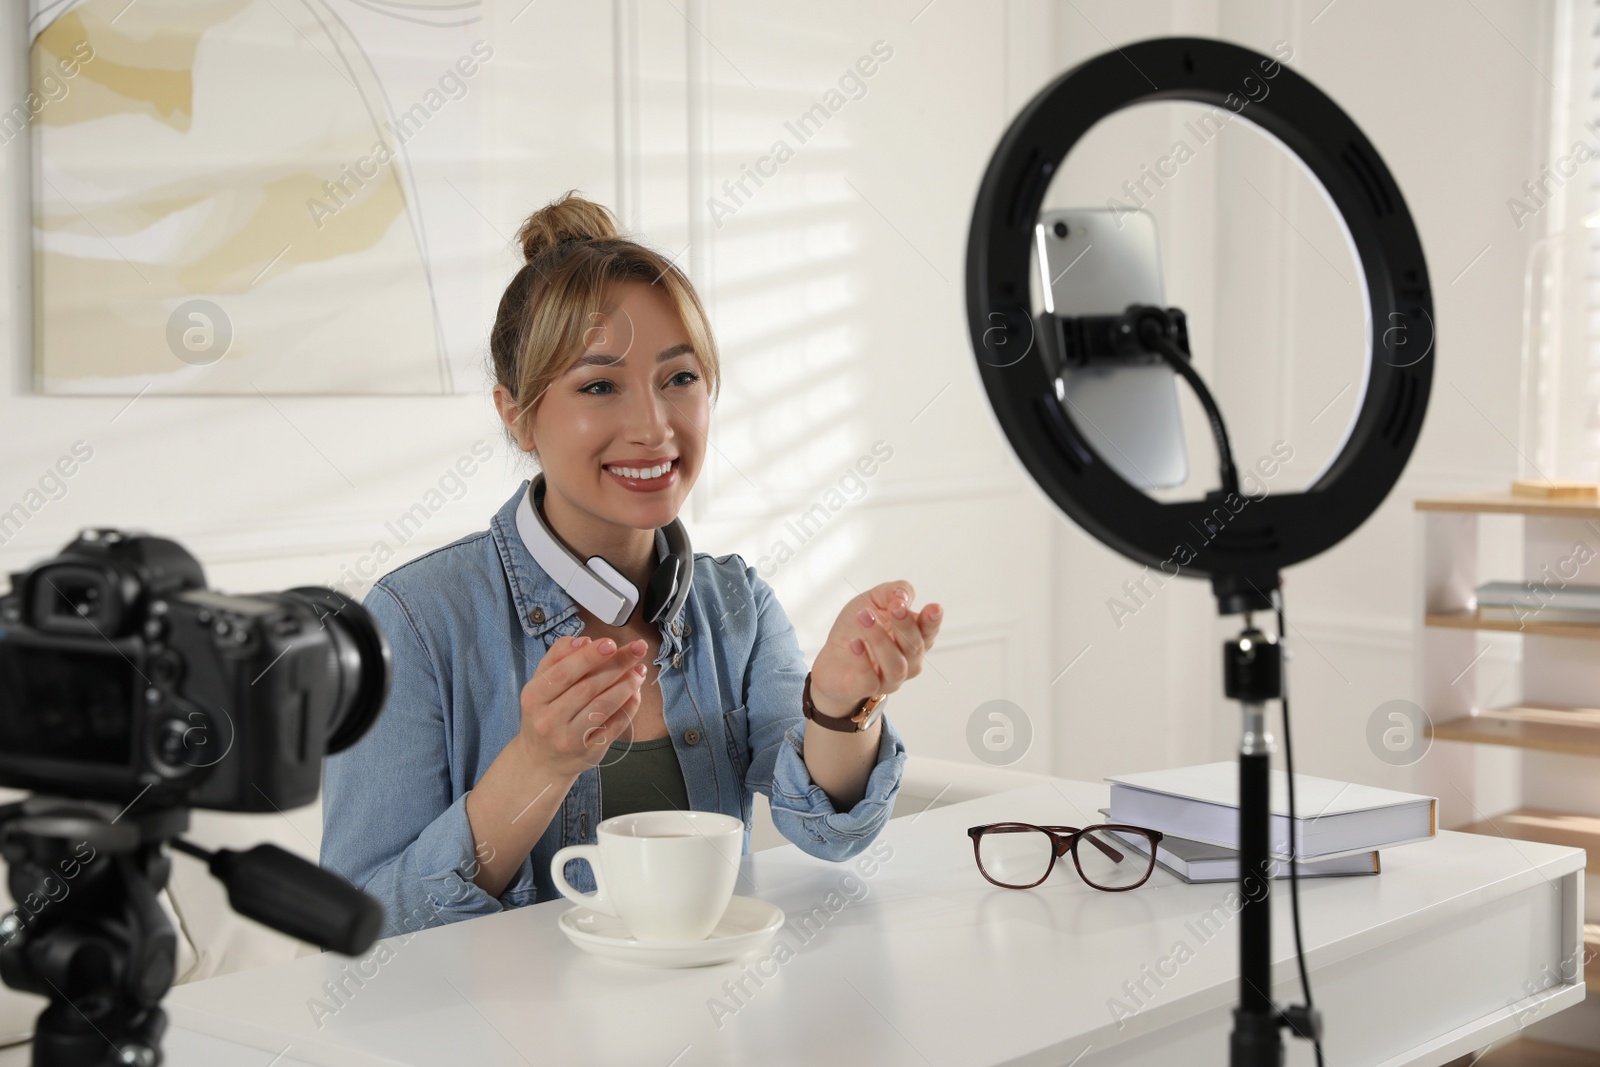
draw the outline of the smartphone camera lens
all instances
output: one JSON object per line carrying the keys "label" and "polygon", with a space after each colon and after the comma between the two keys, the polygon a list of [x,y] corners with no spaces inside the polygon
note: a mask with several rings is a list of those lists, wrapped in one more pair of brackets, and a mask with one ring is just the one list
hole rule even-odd
{"label": "smartphone camera lens", "polygon": [[1069,233],[1069,229],[1066,223],[1062,221],[1058,221],[1054,223],[1053,232],[1058,239],[1065,239]]}

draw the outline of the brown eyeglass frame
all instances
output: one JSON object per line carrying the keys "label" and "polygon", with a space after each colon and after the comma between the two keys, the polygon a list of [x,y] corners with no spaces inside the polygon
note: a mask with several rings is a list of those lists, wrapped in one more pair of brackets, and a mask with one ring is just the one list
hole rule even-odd
{"label": "brown eyeglass frame", "polygon": [[[1032,888],[1041,884],[1048,878],[1058,857],[1071,849],[1075,869],[1084,883],[1100,891],[1121,893],[1144,885],[1155,868],[1155,849],[1164,836],[1163,832],[1125,824],[1096,824],[1082,828],[1066,826],[1044,826],[1022,822],[1008,821],[969,827],[967,832],[973,843],[974,856],[981,874],[991,883],[1003,888],[1018,889]],[[1092,882],[1083,872],[1077,853],[1077,842],[1093,832],[1106,830],[1122,831],[1144,836],[1150,841],[1148,864],[1144,877],[1134,884],[1118,887],[1105,887]],[[1054,846],[1045,873],[1035,882],[1025,886],[1012,885],[998,881],[989,875],[983,865],[979,847],[982,836],[990,832],[1005,832],[1042,831],[1052,840]],[[1088,836],[1088,840],[1112,860],[1119,863],[1126,858],[1121,852],[1096,836]]]}

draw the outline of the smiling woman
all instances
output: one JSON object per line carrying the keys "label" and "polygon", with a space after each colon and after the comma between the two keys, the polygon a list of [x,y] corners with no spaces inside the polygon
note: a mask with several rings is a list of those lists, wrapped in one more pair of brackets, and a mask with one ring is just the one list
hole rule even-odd
{"label": "smiling woman", "polygon": [[[364,602],[393,646],[393,681],[384,711],[360,742],[328,759],[324,783],[322,863],[384,901],[390,934],[558,897],[550,865],[561,847],[593,843],[601,820],[635,811],[665,809],[720,812],[743,820],[747,854],[756,793],[767,796],[776,830],[813,856],[842,862],[867,848],[887,821],[901,781],[907,746],[880,703],[919,669],[939,625],[935,607],[912,612],[909,582],[882,583],[848,602],[809,672],[793,627],[769,584],[740,555],[693,552],[678,516],[703,465],[720,369],[708,319],[689,281],[668,258],[621,235],[607,209],[569,193],[531,215],[518,234],[527,260],[507,286],[491,336],[495,406],[512,441],[539,464],[483,530],[414,560],[377,580]],[[592,869],[575,861],[561,872],[580,893],[596,888]]]}

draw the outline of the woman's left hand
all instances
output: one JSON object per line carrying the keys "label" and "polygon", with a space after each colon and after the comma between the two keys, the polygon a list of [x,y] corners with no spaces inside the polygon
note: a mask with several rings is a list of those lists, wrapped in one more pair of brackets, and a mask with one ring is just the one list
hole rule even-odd
{"label": "woman's left hand", "polygon": [[883,583],[852,599],[841,612],[811,670],[812,698],[821,706],[825,701],[837,707],[853,708],[869,696],[896,692],[905,681],[921,673],[923,655],[932,647],[942,621],[942,611],[936,603],[913,612],[914,590],[908,580]]}

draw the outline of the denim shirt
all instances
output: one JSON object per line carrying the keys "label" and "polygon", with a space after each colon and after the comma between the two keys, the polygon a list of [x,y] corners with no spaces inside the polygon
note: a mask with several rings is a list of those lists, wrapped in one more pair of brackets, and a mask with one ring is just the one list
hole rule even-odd
{"label": "denim shirt", "polygon": [[[365,736],[324,763],[321,863],[380,900],[387,915],[382,937],[557,898],[549,863],[561,846],[595,842],[601,807],[599,767],[580,772],[543,835],[497,898],[473,883],[478,861],[464,799],[501,750],[520,732],[520,692],[556,639],[584,629],[577,602],[537,564],[519,535],[515,517],[527,480],[482,530],[414,559],[380,578],[362,600],[392,647],[392,684],[384,708]],[[808,669],[792,625],[772,589],[741,556],[696,553],[690,591],[676,619],[663,621],[657,664],[664,718],[684,775],[690,808],[733,815],[745,822],[743,853],[749,854],[754,792],[768,796],[773,824],[787,839],[817,858],[841,862],[866,849],[888,820],[903,774],[907,747],[885,711],[876,758],[863,799],[847,811],[837,811],[803,762],[802,688]],[[579,892],[595,889],[589,864],[572,860],[563,872]],[[665,534],[656,531],[657,558],[665,551]]]}

